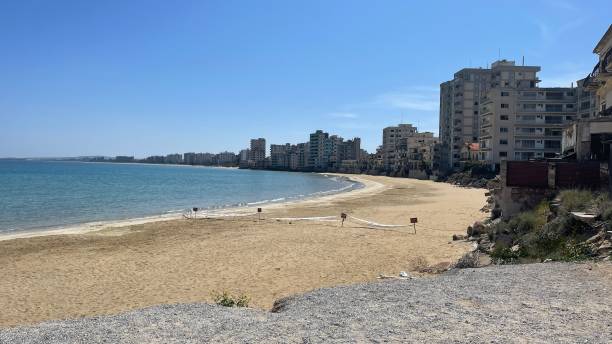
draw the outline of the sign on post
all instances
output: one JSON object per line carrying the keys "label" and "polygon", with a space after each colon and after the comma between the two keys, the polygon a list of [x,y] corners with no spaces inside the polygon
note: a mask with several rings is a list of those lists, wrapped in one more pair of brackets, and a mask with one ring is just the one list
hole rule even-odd
{"label": "sign on post", "polygon": [[416,225],[418,222],[418,220],[415,216],[414,218],[410,218],[410,223],[413,224],[414,232],[415,235],[416,233]]}
{"label": "sign on post", "polygon": [[341,227],[343,227],[343,225],[347,217],[347,214],[345,213],[341,213]]}
{"label": "sign on post", "polygon": [[258,214],[258,219],[261,220],[261,218],[262,208],[258,208],[257,210]]}

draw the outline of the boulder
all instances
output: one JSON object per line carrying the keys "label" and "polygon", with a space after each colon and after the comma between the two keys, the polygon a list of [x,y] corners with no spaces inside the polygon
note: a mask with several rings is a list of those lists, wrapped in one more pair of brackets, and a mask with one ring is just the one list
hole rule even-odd
{"label": "boulder", "polygon": [[597,242],[601,240],[605,237],[603,232],[601,232],[593,236],[585,241],[586,244],[592,244]]}
{"label": "boulder", "polygon": [[464,240],[468,239],[466,235],[462,235],[454,234],[452,237],[453,241]]}
{"label": "boulder", "polygon": [[468,227],[468,229],[467,234],[470,236],[478,236],[482,234],[486,233],[486,227],[483,223],[476,221],[473,225]]}

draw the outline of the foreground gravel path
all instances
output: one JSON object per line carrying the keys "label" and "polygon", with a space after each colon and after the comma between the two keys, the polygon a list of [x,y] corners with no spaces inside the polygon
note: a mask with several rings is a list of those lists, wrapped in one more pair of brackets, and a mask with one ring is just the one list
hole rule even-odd
{"label": "foreground gravel path", "polygon": [[586,264],[549,263],[511,266],[495,266],[479,269],[456,270],[438,277],[366,284],[317,290],[307,294],[282,300],[278,304],[278,312],[272,313],[259,310],[228,308],[204,304],[158,306],[118,315],[45,323],[35,326],[0,330],[0,343],[151,343],[252,342],[307,343],[332,342],[425,342],[458,343],[469,342],[506,343],[510,342],[551,343],[612,343],[612,263]]}

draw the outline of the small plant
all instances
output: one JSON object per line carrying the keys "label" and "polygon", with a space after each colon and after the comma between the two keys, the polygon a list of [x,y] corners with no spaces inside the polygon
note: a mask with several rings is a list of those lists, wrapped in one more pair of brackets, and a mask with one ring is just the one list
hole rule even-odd
{"label": "small plant", "polygon": [[510,248],[504,247],[496,247],[490,255],[493,263],[498,265],[517,264],[521,253],[512,251]]}
{"label": "small plant", "polygon": [[457,261],[456,265],[455,263],[455,268],[463,269],[466,268],[477,268],[479,265],[479,253],[477,252],[469,252],[465,254]]}
{"label": "small plant", "polygon": [[427,260],[422,256],[417,256],[412,260],[411,264],[411,268],[412,270],[421,272],[428,268],[429,264]]}
{"label": "small plant", "polygon": [[592,253],[588,246],[582,243],[579,243],[574,240],[570,240],[566,242],[561,251],[561,260],[566,261],[579,261],[589,259]]}
{"label": "small plant", "polygon": [[244,294],[236,295],[231,295],[228,291],[224,291],[221,293],[217,292],[213,293],[213,297],[216,304],[226,307],[248,307],[249,301],[250,301],[249,297]]}
{"label": "small plant", "polygon": [[593,206],[597,199],[597,195],[591,191],[574,189],[575,190],[564,190],[559,193],[559,197],[561,201],[561,204],[564,209],[569,212],[576,211],[583,211],[587,210]]}

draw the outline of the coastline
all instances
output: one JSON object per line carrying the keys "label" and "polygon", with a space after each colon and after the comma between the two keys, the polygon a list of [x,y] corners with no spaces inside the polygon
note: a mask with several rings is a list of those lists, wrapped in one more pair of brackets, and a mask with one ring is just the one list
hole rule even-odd
{"label": "coastline", "polygon": [[[4,297],[0,299],[0,328],[37,323],[49,320],[113,314],[154,305],[198,302],[213,303],[213,293],[226,291],[234,295],[244,293],[251,299],[250,307],[270,310],[275,300],[321,288],[376,281],[379,275],[397,276],[401,270],[417,276],[425,266],[444,270],[471,248],[469,244],[450,240],[453,234],[464,233],[467,226],[487,216],[479,210],[486,203],[485,190],[454,187],[449,184],[411,179],[362,175],[350,177],[362,179],[368,184],[363,188],[338,194],[266,206],[261,220],[254,216],[189,220],[185,219],[148,222],[66,235],[48,235],[0,241],[0,292]],[[332,216],[337,219],[341,212],[350,216],[342,226],[339,220],[323,221],[300,220]],[[377,227],[358,222],[354,218],[395,226],[391,228]],[[411,217],[418,217],[416,234],[410,224]]]}
{"label": "coastline", "polygon": [[[23,230],[18,230],[0,233],[0,242],[10,240],[31,238],[44,236],[61,235],[77,235],[137,225],[166,221],[179,220],[183,218],[183,213],[172,213],[122,219],[86,222],[72,225]],[[295,206],[303,203],[331,201],[343,195],[361,191],[358,195],[364,192],[372,192],[379,189],[382,185],[359,177],[359,175],[355,175],[332,173],[317,173],[326,176],[337,176],[345,178],[349,181],[360,185],[349,189],[340,191],[334,190],[326,191],[322,192],[318,195],[311,195],[295,199],[290,199],[277,202],[273,200],[267,200],[259,202],[255,202],[250,205],[239,205],[203,211],[200,213],[202,217],[211,216],[228,216],[228,214],[235,214],[239,216],[255,212],[258,207],[265,207],[265,211]],[[83,162],[86,163],[106,163],[104,162]],[[177,166],[186,166],[184,165],[174,165]]]}

